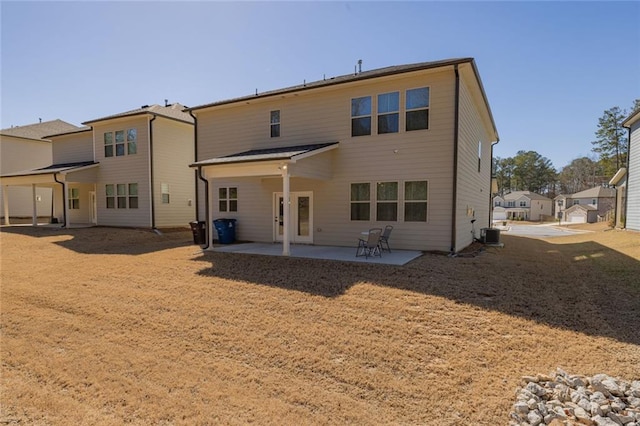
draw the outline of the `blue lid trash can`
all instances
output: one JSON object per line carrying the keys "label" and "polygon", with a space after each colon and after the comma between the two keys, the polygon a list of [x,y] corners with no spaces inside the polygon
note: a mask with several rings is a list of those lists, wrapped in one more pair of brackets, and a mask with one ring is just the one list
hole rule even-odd
{"label": "blue lid trash can", "polygon": [[215,219],[213,223],[218,235],[218,240],[220,244],[230,244],[235,242],[235,237],[236,219]]}

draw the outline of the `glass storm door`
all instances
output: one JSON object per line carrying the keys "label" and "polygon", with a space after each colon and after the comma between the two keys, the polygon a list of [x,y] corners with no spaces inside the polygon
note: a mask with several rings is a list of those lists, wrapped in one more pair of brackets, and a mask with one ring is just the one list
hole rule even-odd
{"label": "glass storm door", "polygon": [[[312,198],[312,192],[290,192],[290,229],[289,234],[291,243],[313,243]],[[276,241],[283,241],[284,217],[284,206],[282,193],[276,193],[274,198],[274,232]]]}

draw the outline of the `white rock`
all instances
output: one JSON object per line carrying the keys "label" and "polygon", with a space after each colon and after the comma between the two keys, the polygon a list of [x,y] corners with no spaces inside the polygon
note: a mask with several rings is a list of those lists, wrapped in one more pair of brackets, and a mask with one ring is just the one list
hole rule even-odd
{"label": "white rock", "polygon": [[527,404],[523,402],[516,402],[518,403],[514,404],[514,411],[519,414],[523,414],[525,415],[529,412],[529,408]]}
{"label": "white rock", "polygon": [[635,408],[640,408],[640,398],[631,396],[629,398],[628,396],[627,402],[628,402],[630,407]]}
{"label": "white rock", "polygon": [[535,410],[531,411],[527,414],[527,419],[531,426],[537,426],[543,421],[543,417]]}
{"label": "white rock", "polygon": [[592,419],[594,420],[596,425],[599,426],[620,426],[615,422],[608,417],[596,416]]}
{"label": "white rock", "polygon": [[626,407],[626,406],[627,405],[620,401],[615,401],[610,404],[610,405],[613,411],[619,413],[623,411]]}
{"label": "white rock", "polygon": [[579,407],[578,407],[574,410],[574,414],[576,418],[577,418],[579,422],[588,425],[595,425],[595,422],[592,420],[590,415],[583,408]]}

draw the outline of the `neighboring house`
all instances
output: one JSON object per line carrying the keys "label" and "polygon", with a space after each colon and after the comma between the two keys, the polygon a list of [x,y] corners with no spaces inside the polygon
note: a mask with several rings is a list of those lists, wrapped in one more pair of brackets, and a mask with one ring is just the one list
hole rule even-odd
{"label": "neighboring house", "polygon": [[[237,219],[237,239],[250,241],[283,243],[283,254],[288,255],[290,243],[355,246],[362,231],[387,225],[395,226],[389,243],[394,248],[458,252],[472,242],[474,225],[477,237],[482,226],[489,226],[491,195],[491,166],[492,146],[499,138],[474,60],[464,58],[375,69],[186,109],[196,116],[197,161],[192,165],[199,173],[199,218],[206,218],[209,231],[214,218]],[[208,244],[212,245],[215,232],[208,232]]]}
{"label": "neighboring house", "polygon": [[[46,166],[52,163],[52,141],[45,138],[49,134],[77,129],[77,127],[61,120],[53,120],[22,126],[17,126],[0,130],[0,174],[11,174]],[[38,218],[44,218],[48,221],[52,213],[52,192],[51,188],[36,186],[29,184],[22,186],[6,186],[3,182],[0,186],[0,213],[2,217],[2,223],[9,224],[11,218],[15,219],[30,218],[35,222]]]}
{"label": "neighboring house", "polygon": [[154,105],[82,123],[91,126],[49,135],[53,145],[52,164],[25,172],[2,175],[3,184],[14,185],[26,184],[54,188],[54,218],[67,226],[71,224],[95,224],[109,226],[142,227],[148,228],[185,226],[193,219],[195,210],[195,175],[188,166],[194,159],[193,117],[183,112],[184,105],[174,104],[165,106]]}
{"label": "neighboring house", "polygon": [[[568,195],[560,195],[554,198],[556,215],[561,214],[560,220],[571,222],[578,222],[593,223],[599,221],[605,220],[606,216],[615,208],[616,196],[616,189],[601,186],[597,186],[574,194]],[[581,209],[572,208],[576,205],[586,207]]]}
{"label": "neighboring house", "polygon": [[615,222],[614,226],[618,228],[625,228],[626,202],[626,191],[627,169],[624,167],[619,169],[609,182],[610,185],[616,189],[615,214]]}
{"label": "neighboring house", "polygon": [[625,228],[640,231],[640,109],[635,111],[627,118],[623,121],[622,125],[629,129],[628,164],[627,170],[626,189]]}
{"label": "neighboring house", "polygon": [[536,193],[528,191],[515,191],[501,196],[497,196],[493,198],[494,215],[495,220],[501,219],[516,220],[539,221],[543,220],[552,214],[552,200]]}

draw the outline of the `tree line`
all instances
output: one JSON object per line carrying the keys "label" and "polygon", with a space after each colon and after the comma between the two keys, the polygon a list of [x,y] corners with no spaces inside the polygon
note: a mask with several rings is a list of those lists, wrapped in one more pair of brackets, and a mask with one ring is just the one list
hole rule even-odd
{"label": "tree line", "polygon": [[628,132],[622,125],[623,120],[633,112],[640,109],[640,99],[635,99],[630,110],[624,110],[616,106],[604,111],[603,116],[599,118],[597,129],[595,133],[596,139],[591,142],[593,155],[589,157],[580,157],[573,160],[559,171],[555,169],[550,160],[535,151],[518,151],[516,156],[504,158],[497,157],[493,158],[493,172],[497,182],[498,194],[502,195],[514,191],[531,191],[552,198],[559,194],[572,194],[599,185],[607,185],[609,181],[618,170],[626,165],[628,153]]}

